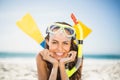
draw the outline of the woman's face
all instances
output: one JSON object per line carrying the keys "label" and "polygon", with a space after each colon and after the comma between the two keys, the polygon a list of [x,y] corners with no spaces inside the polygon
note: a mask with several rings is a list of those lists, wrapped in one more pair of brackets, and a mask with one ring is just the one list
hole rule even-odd
{"label": "woman's face", "polygon": [[52,57],[58,60],[61,60],[59,59],[63,58],[67,57],[68,52],[70,51],[71,43],[71,38],[66,37],[64,33],[64,32],[61,31],[61,32],[54,34],[52,34],[50,35],[48,43],[50,52],[52,52]]}

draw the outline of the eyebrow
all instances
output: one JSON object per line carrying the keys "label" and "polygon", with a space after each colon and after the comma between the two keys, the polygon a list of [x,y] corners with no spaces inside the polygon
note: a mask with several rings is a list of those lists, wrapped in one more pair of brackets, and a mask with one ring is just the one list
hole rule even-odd
{"label": "eyebrow", "polygon": [[[58,41],[54,39],[51,41],[57,41],[58,43]],[[66,41],[62,41],[65,42],[70,42],[68,40]]]}

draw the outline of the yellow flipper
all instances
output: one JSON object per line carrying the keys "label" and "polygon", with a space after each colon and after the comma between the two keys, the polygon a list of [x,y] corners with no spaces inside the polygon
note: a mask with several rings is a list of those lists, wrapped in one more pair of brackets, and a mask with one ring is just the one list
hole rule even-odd
{"label": "yellow flipper", "polygon": [[83,39],[84,39],[93,31],[84,24],[80,21],[78,19],[78,23],[73,26],[73,28],[74,26],[76,30],[76,34],[77,34],[79,35],[75,37],[78,39],[79,39],[80,35],[81,31],[80,33],[78,29],[81,25],[83,32]]}
{"label": "yellow flipper", "polygon": [[41,43],[44,41],[44,38],[41,33],[35,22],[30,14],[29,13],[25,15],[25,17],[24,15],[22,19],[16,22],[17,26],[24,32],[32,38],[38,43],[40,44]]}

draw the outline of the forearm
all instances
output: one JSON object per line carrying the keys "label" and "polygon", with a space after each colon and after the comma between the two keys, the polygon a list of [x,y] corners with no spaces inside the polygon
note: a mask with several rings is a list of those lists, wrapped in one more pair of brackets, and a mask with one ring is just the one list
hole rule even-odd
{"label": "forearm", "polygon": [[64,63],[60,63],[59,65],[61,77],[62,80],[69,80],[69,76],[68,78],[65,68],[65,64]]}
{"label": "forearm", "polygon": [[53,67],[50,75],[49,80],[56,80],[57,78],[58,65],[53,65]]}

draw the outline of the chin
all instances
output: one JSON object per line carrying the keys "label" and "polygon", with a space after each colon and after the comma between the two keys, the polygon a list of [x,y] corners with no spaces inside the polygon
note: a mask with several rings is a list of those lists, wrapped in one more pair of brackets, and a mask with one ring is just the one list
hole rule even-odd
{"label": "chin", "polygon": [[54,58],[59,61],[61,58]]}
{"label": "chin", "polygon": [[56,57],[55,59],[59,61],[59,60],[63,58],[61,57]]}
{"label": "chin", "polygon": [[61,59],[66,57],[64,55],[58,56],[60,55],[54,55],[54,57],[56,60],[60,60]]}

